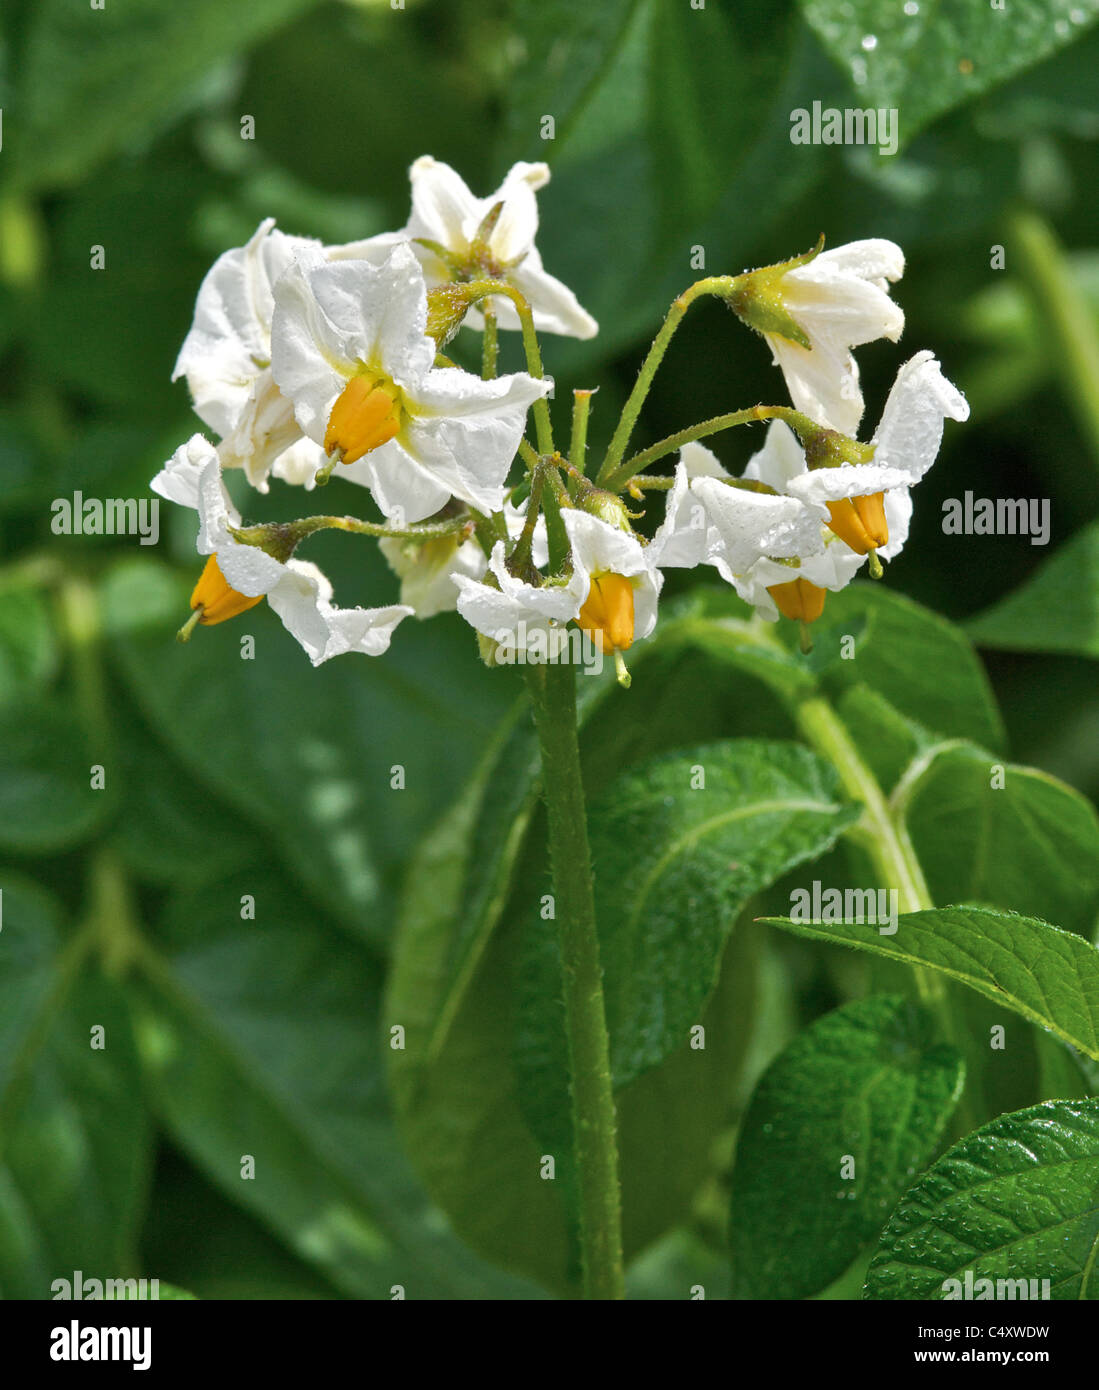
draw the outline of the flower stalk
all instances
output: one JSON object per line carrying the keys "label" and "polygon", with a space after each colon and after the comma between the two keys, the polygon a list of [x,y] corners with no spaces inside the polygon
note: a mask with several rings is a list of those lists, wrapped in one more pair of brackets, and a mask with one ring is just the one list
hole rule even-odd
{"label": "flower stalk", "polygon": [[579,756],[574,666],[564,662],[528,667],[528,684],[540,745],[556,915],[561,954],[565,1017],[571,1076],[571,1110],[580,1206],[580,1231],[584,1296],[588,1299],[615,1300],[625,1298],[615,1109],[595,913],[592,872]]}

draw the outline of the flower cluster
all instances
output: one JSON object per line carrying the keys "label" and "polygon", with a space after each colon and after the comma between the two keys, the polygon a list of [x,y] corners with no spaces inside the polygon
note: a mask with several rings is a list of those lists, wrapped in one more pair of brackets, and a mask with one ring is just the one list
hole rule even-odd
{"label": "flower cluster", "polygon": [[[198,512],[198,552],[208,558],[191,598],[192,618],[182,631],[223,621],[266,599],[316,664],[342,652],[382,653],[401,619],[455,609],[477,632],[488,660],[502,643],[545,661],[578,629],[612,657],[627,683],[623,653],[654,630],[664,569],[709,565],[765,618],[792,617],[807,627],[865,563],[876,578],[908,537],[912,489],[936,459],[945,419],[965,420],[969,408],[927,351],[902,365],[871,440],[856,439],[864,407],[852,348],[881,337],[897,341],[905,320],[888,292],[903,271],[903,253],[889,241],[867,240],[744,273],[701,280],[675,302],[595,477],[587,472],[587,417],[592,391],[576,392],[569,451],[556,449],[538,332],[591,337],[598,328],[569,289],[545,270],[536,247],[538,190],[550,179],[546,165],[517,164],[491,198],[478,199],[451,168],[425,156],[411,167],[412,213],[404,230],[337,247],[283,234],[266,220],[246,245],[221,255],[204,280],[174,374],[187,380],[197,413],[217,442],[195,434],[152,481],[157,493]],[[626,460],[630,433],[677,319],[699,294],[714,294],[768,341],[794,404],[755,407],[710,421]],[[327,526],[374,536],[400,581],[400,603],[374,608],[337,608],[323,573],[294,554],[306,537]],[[260,493],[272,477],[310,491],[336,477],[368,490],[378,517],[318,516],[246,527],[229,494],[225,476],[235,470]],[[737,478],[698,440],[724,427],[769,420],[765,441]],[[650,539],[635,530],[626,500],[665,491],[664,515]],[[475,375],[443,351],[462,326],[482,334],[482,371]],[[527,371],[496,372],[500,329],[520,331]],[[679,451],[672,475],[645,473],[649,463]]]}

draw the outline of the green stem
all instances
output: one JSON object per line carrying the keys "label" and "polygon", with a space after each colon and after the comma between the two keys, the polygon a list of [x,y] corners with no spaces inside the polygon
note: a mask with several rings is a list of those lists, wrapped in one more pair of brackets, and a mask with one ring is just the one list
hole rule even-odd
{"label": "green stem", "polygon": [[498,362],[498,329],[496,313],[490,305],[483,305],[482,312],[484,323],[483,342],[482,378],[488,380],[496,377]]}
{"label": "green stem", "polygon": [[644,402],[651,388],[657,370],[678,327],[691,305],[700,297],[707,294],[722,297],[730,291],[733,281],[732,277],[705,277],[692,285],[675,299],[642,364],[637,380],[622,412],[597,479],[600,486],[609,487],[611,477],[618,471]]}
{"label": "green stem", "polygon": [[802,429],[820,429],[802,413],[790,407],[774,406],[755,406],[708,419],[664,439],[631,457],[601,480],[601,485],[612,491],[619,491],[638,473],[651,463],[676,451],[685,444],[730,428],[771,419],[782,419],[800,433]]}
{"label": "green stem", "polygon": [[569,461],[578,474],[583,475],[586,467],[587,433],[591,402],[594,391],[590,389],[575,389],[569,452]]}
{"label": "green stem", "polygon": [[[801,701],[796,710],[797,723],[805,738],[835,766],[845,790],[864,807],[859,827],[864,845],[873,858],[886,884],[897,888],[901,912],[914,912],[934,907],[922,870],[905,831],[893,820],[885,797],[875,777],[860,755],[845,726],[825,699],[815,696]],[[933,988],[941,991],[941,983],[935,976]]]}
{"label": "green stem", "polygon": [[458,535],[471,528],[470,515],[459,516],[442,522],[405,527],[394,526],[387,523],[375,523],[349,516],[319,515],[286,523],[269,523],[246,527],[229,528],[233,538],[240,543],[266,549],[268,544],[286,543],[291,549],[307,537],[322,530],[331,529],[374,537],[425,541],[450,535]]}
{"label": "green stem", "polygon": [[580,1208],[580,1230],[585,1298],[620,1299],[625,1298],[615,1112],[594,903],[593,884],[579,756],[576,714],[575,669],[567,663],[528,667],[528,682],[540,744],[557,925],[561,950],[565,1014],[571,1076],[571,1104]]}
{"label": "green stem", "polygon": [[1094,459],[1099,464],[1099,334],[1087,302],[1074,281],[1062,251],[1048,225],[1032,211],[1024,210],[1016,213],[1010,222],[1011,242],[1021,261],[1022,275],[1028,286],[1053,352],[1055,366],[1065,380],[1066,395],[1091,446]]}
{"label": "green stem", "polygon": [[[529,302],[517,289],[500,280],[472,281],[466,288],[473,302],[495,295],[501,295],[509,299],[516,309],[520,322],[528,372],[534,378],[544,380],[544,373],[540,348]],[[545,456],[554,453],[552,425],[547,401],[544,396],[536,400],[532,408],[535,420],[539,452]]]}

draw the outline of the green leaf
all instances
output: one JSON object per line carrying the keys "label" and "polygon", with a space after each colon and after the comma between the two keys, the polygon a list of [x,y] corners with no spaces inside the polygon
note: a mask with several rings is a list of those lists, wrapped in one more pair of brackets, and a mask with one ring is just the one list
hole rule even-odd
{"label": "green leaf", "polygon": [[[265,604],[237,623],[202,629],[186,647],[172,640],[187,607],[188,585],[154,561],[123,561],[110,575],[104,595],[105,624],[137,702],[187,769],[246,821],[275,839],[288,864],[321,900],[375,942],[387,940],[390,927],[386,915],[409,845],[455,792],[510,692],[510,683],[481,665],[465,625],[444,619],[401,626],[384,661],[350,655],[315,669]],[[373,593],[389,595],[393,581],[374,547],[351,546]],[[255,635],[255,659],[241,659],[241,636]],[[390,786],[396,765],[404,768],[404,789]],[[440,662],[448,668],[445,686],[437,681]]]}
{"label": "green leaf", "polygon": [[[820,662],[825,685],[837,694],[860,682],[870,687],[910,720],[942,736],[966,738],[995,750],[1004,745],[1003,725],[985,671],[965,634],[954,624],[880,583],[857,582],[829,597],[822,620],[814,625],[814,655]],[[796,640],[796,634],[784,633],[789,642]],[[842,641],[849,635],[854,643]]]}
{"label": "green leaf", "polygon": [[[614,1086],[625,1106],[652,1119],[655,1098],[661,1095],[662,1131],[668,1135],[662,1155],[670,1174],[643,1196],[652,1210],[643,1234],[651,1240],[684,1215],[692,1190],[706,1176],[696,1151],[708,1149],[730,1110],[749,1037],[729,1034],[734,1018],[743,1023],[754,1007],[747,994],[737,997],[735,979],[741,975],[745,991],[755,989],[755,962],[734,944],[726,955],[730,932],[747,899],[795,865],[824,853],[859,812],[842,800],[833,770],[800,745],[743,740],[694,748],[652,759],[626,772],[590,807],[590,823],[600,949]],[[515,1052],[524,1114],[546,1151],[556,1156],[560,1186],[571,1211],[574,1194],[568,1052],[563,1022],[560,954],[553,926],[532,906],[520,918],[523,942],[517,981]],[[625,1203],[630,1191],[624,1178],[624,1222],[633,1247],[635,1217]],[[714,1046],[722,1050],[719,1069],[707,1081]],[[724,959],[726,968],[720,997],[713,997]],[[623,1173],[632,1167],[623,1152]]]}
{"label": "green leaf", "polygon": [[[447,1212],[459,1237],[506,1268],[522,1271],[553,1290],[568,1288],[568,1248],[562,1213],[552,1186],[539,1177],[539,1152],[522,1118],[510,1047],[511,979],[514,973],[514,940],[496,930],[501,903],[498,899],[463,926],[466,874],[470,845],[496,760],[491,755],[470,787],[418,849],[409,867],[408,886],[396,939],[383,1012],[405,1028],[405,1048],[389,1052],[389,1076],[404,1144],[432,1195]],[[512,868],[517,845],[495,855],[496,894]]]}
{"label": "green leaf", "polygon": [[7,876],[3,886],[3,930],[0,940],[0,1293],[9,1298],[50,1298],[52,1281],[80,1268],[93,1277],[119,1276],[133,1267],[151,1156],[151,1141],[127,1010],[116,986],[87,965],[83,942],[60,943],[60,909],[42,890]]}
{"label": "green leaf", "polygon": [[75,7],[64,0],[40,0],[33,8],[21,55],[19,85],[12,104],[18,114],[10,139],[18,162],[18,175],[23,185],[50,186],[76,181],[121,145],[129,145],[165,118],[186,92],[207,76],[213,65],[223,63],[315,4],[318,0],[255,0],[247,6],[226,6],[218,0],[195,0],[183,7],[170,0],[129,0],[129,4]]}
{"label": "green leaf", "polygon": [[[380,1048],[388,1045],[391,1020],[379,1008],[380,972],[363,951],[317,918],[277,873],[262,865],[225,883],[174,899],[162,928],[163,948],[142,956],[142,979],[134,984],[141,1015],[139,1042],[157,1109],[178,1144],[228,1197],[256,1215],[296,1253],[351,1296],[387,1299],[399,1283],[411,1298],[522,1296],[522,1287],[486,1268],[454,1240],[412,1176],[393,1131],[384,1089]],[[255,896],[255,921],[240,919],[243,894]],[[254,1158],[254,1178],[241,1173],[245,1155]]]}
{"label": "green leaf", "polygon": [[931,1157],[962,1089],[964,1064],[954,1048],[934,1042],[934,1029],[924,1012],[901,996],[877,996],[847,1005],[818,1020],[792,1042],[762,1077],[740,1128],[733,1179],[731,1222],[736,1296],[749,1299],[804,1298],[825,1288],[844,1271],[881,1228],[883,1218],[904,1190],[908,1176]]}
{"label": "green leaf", "polygon": [[0,583],[0,708],[23,696],[39,692],[55,676],[59,658],[55,632],[45,599],[32,583],[16,580]]}
{"label": "green leaf", "polygon": [[[406,1025],[407,1048],[390,1054],[390,1071],[402,1132],[425,1183],[472,1246],[556,1290],[568,1290],[571,1274],[564,1212],[556,1191],[538,1175],[539,1149],[528,1128],[512,1056],[512,1014],[523,977],[518,938],[527,919],[538,918],[545,859],[541,809],[536,809],[537,751],[528,717],[508,726],[463,799],[424,842],[409,871],[386,1012]],[[708,1160],[711,1130],[725,1121],[753,987],[755,967],[750,952],[738,960],[744,973],[729,986],[738,1001],[731,1013],[724,987],[714,997],[727,1002],[704,1055],[685,1048],[656,1075],[647,1094],[633,1087],[621,1096],[624,1143],[631,1150],[625,1186],[627,1238],[637,1246],[665,1229],[669,1210],[681,1216]],[[744,708],[745,694],[707,654],[646,644],[636,653],[634,687],[626,695],[609,678],[580,681],[584,785],[597,790],[643,752],[721,730]],[[655,1153],[649,1139],[654,1116],[677,1137]],[[774,715],[773,702],[761,702],[765,716]]]}
{"label": "green leaf", "polygon": [[977,908],[951,907],[901,915],[896,935],[882,935],[876,926],[849,922],[798,922],[785,918],[766,918],[771,924],[803,937],[854,947],[909,964],[932,967],[1043,1027],[1094,1060],[1099,1060],[1099,952],[1079,936],[1036,919]]}
{"label": "green leaf", "polygon": [[857,817],[859,809],[845,801],[833,769],[800,744],[735,740],[664,755],[629,770],[590,808],[589,819],[612,1068],[619,1087],[659,1063],[684,1042],[714,984],[728,934],[747,899],[798,864],[822,855]]}
{"label": "green leaf", "polygon": [[177,762],[149,732],[137,716],[131,718],[122,710],[127,736],[119,742],[117,754],[126,789],[111,831],[111,842],[136,878],[169,888],[185,882],[192,887],[225,877],[246,864],[264,858],[262,841],[240,817],[187,775]]}
{"label": "green leaf", "polygon": [[1047,559],[1023,585],[967,624],[969,636],[980,645],[1022,651],[1050,652],[1099,657],[1099,522],[1085,527]]}
{"label": "green leaf", "polygon": [[0,849],[19,854],[46,854],[68,848],[91,835],[107,810],[113,790],[110,767],[105,763],[107,781],[103,789],[92,789],[92,767],[103,754],[103,750],[92,751],[69,704],[58,699],[31,701],[29,697],[0,709]]}
{"label": "green leaf", "polygon": [[1099,907],[1099,818],[1089,801],[1072,788],[1037,769],[999,762],[994,756],[970,745],[952,743],[930,748],[910,769],[895,796],[894,807],[903,815],[934,900],[944,902],[976,902],[1025,914],[1052,918],[1069,929],[1091,937]]}
{"label": "green leaf", "polygon": [[[1039,1298],[1093,1300],[1099,1298],[1099,1213],[1095,1195],[1099,1187],[1099,1100],[1051,1101],[1000,1117],[959,1141],[910,1188],[889,1220],[868,1273],[865,1296],[872,1299]],[[997,1280],[1026,1281],[1024,1285],[995,1286]],[[947,1289],[945,1280],[960,1281]]]}
{"label": "green leaf", "polygon": [[759,680],[783,696],[792,697],[812,692],[817,686],[817,675],[800,656],[775,639],[772,625],[754,616],[750,607],[738,598],[729,586],[696,586],[686,597],[664,605],[658,626],[652,640],[658,649],[674,653],[683,649],[696,648],[709,654],[719,661]]}
{"label": "green leaf", "polygon": [[840,6],[829,0],[800,0],[801,10],[830,53],[850,74],[859,106],[899,109],[901,142],[910,141],[917,131],[943,112],[986,91],[1073,41],[1099,13],[1097,0],[1009,0],[1002,10],[968,0],[948,0],[903,7],[892,0],[855,0]]}

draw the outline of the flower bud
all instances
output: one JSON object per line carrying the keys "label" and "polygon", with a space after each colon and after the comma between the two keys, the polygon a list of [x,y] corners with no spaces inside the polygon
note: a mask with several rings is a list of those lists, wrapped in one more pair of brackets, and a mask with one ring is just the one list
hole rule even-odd
{"label": "flower bud", "polygon": [[811,262],[824,247],[823,235],[817,246],[810,251],[788,261],[746,272],[732,279],[729,290],[724,297],[728,306],[745,324],[763,334],[775,334],[794,342],[806,349],[811,349],[811,340],[789,311],[783,291],[783,277],[788,271]]}
{"label": "flower bud", "polygon": [[606,490],[592,486],[586,479],[581,479],[575,501],[577,507],[597,517],[609,525],[628,533],[632,533],[631,518],[634,514],[630,513],[620,497]]}

